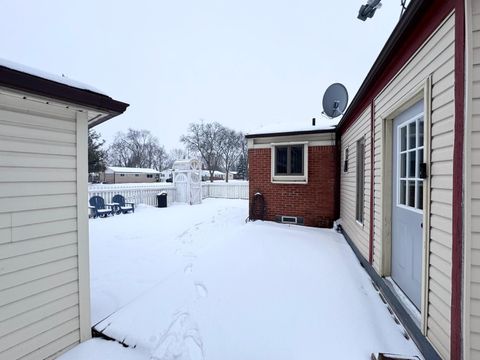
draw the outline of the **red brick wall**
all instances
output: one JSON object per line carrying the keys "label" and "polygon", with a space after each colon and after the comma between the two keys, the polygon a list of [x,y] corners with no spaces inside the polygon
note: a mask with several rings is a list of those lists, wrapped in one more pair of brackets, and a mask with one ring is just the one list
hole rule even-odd
{"label": "red brick wall", "polygon": [[335,146],[316,146],[308,148],[308,184],[280,184],[271,182],[271,149],[249,149],[249,188],[250,206],[255,193],[259,192],[263,194],[266,206],[266,220],[274,221],[277,215],[296,216],[304,217],[304,224],[308,226],[332,226],[335,210],[335,176],[336,172],[335,151]]}

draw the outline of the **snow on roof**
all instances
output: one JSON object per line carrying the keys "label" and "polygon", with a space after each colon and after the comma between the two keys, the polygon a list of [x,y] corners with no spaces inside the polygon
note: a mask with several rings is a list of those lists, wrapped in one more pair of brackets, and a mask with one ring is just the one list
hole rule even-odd
{"label": "snow on roof", "polygon": [[2,58],[0,58],[0,66],[1,66],[17,71],[28,74],[45,79],[80,89],[86,90],[100,94],[107,95],[98,89],[91,86],[87,84],[62,76],[53,74],[40,70],[27,66],[10,61]]}
{"label": "snow on roof", "polygon": [[159,174],[160,172],[156,170],[148,168],[141,168],[123,167],[107,167],[107,172],[109,170],[113,172],[120,173],[138,173],[155,174]]}
{"label": "snow on roof", "polygon": [[311,120],[307,122],[301,122],[279,123],[279,122],[266,125],[262,125],[262,126],[252,131],[247,132],[246,135],[278,134],[296,132],[320,131],[323,130],[333,130],[339,121],[338,119],[316,119],[316,125],[314,126],[312,125]]}

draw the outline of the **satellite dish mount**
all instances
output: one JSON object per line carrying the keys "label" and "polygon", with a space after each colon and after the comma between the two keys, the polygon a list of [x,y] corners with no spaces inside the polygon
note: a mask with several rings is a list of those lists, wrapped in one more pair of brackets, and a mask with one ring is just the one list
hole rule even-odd
{"label": "satellite dish mount", "polygon": [[348,102],[348,93],[344,85],[338,83],[334,83],[328,87],[323,97],[323,113],[330,118],[334,118],[343,114],[347,106]]}

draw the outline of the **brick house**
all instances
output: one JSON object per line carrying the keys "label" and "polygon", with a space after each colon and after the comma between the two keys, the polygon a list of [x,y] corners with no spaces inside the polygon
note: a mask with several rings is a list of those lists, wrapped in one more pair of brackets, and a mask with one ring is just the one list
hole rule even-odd
{"label": "brick house", "polygon": [[331,227],[335,218],[336,164],[335,129],[330,126],[309,126],[300,130],[276,129],[265,129],[246,135],[248,141],[250,182],[249,186],[251,206],[253,205],[254,195],[258,193],[262,194],[265,204],[265,220],[302,224],[309,226]]}

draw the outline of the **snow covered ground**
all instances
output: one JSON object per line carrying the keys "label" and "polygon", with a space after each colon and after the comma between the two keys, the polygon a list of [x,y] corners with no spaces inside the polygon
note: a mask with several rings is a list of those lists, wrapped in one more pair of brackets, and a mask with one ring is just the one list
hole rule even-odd
{"label": "snow covered ground", "polygon": [[92,323],[96,329],[131,347],[126,348],[115,342],[95,339],[80,345],[61,357],[62,360],[86,359],[159,360],[182,359],[244,360],[263,359],[368,359],[372,352],[385,352],[415,355],[420,354],[411,340],[405,340],[402,328],[395,323],[343,237],[332,230],[283,225],[266,222],[245,223],[248,202],[242,200],[207,199],[200,206],[175,205],[165,209],[141,207],[133,214],[90,220],[90,233]]}

